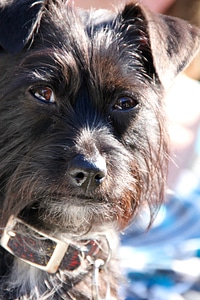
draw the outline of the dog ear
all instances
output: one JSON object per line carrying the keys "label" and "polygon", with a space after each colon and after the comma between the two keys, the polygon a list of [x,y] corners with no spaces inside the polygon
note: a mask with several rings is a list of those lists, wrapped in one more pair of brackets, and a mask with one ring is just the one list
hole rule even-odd
{"label": "dog ear", "polygon": [[32,36],[34,31],[39,23],[41,16],[42,9],[44,5],[45,0],[22,0],[4,1],[6,0],[0,2],[0,44],[3,49],[8,52],[12,54],[16,54],[21,51],[26,44]]}
{"label": "dog ear", "polygon": [[148,9],[136,4],[128,4],[122,13],[122,16],[126,22],[134,19],[141,24],[141,22],[147,26],[147,37],[141,32],[145,29],[140,29],[140,41],[141,45],[139,47],[144,50],[146,47],[146,57],[149,61],[149,54],[151,53],[151,57],[154,68],[161,82],[165,89],[169,88],[174,77],[186,67],[191,61],[200,48],[200,30],[197,28],[192,26],[185,21],[177,18],[154,13],[148,10]]}

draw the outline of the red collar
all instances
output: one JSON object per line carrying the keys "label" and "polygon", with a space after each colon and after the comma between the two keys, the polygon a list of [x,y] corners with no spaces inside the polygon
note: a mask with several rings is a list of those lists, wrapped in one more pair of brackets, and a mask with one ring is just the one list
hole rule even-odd
{"label": "red collar", "polygon": [[55,273],[59,270],[73,271],[77,269],[81,266],[83,260],[87,260],[87,265],[91,263],[91,258],[96,259],[96,255],[100,249],[99,241],[95,240],[82,240],[75,243],[61,241],[53,237],[51,237],[39,231],[26,223],[22,220],[13,216],[11,216],[4,230],[1,240],[1,246],[9,252],[27,263],[45,271],[49,273]]}

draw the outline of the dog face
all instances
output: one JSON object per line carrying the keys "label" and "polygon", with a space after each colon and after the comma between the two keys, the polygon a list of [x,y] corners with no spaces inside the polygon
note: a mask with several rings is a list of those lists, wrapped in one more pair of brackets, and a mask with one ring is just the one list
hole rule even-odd
{"label": "dog face", "polygon": [[[60,0],[37,1],[31,0],[0,1],[0,104],[0,198],[1,204],[0,227],[4,228],[10,216],[18,217],[36,229],[31,231],[32,237],[26,232],[21,235],[20,245],[26,248],[30,241],[34,241],[34,245],[38,246],[37,230],[51,237],[57,237],[66,244],[67,239],[95,239],[104,234],[109,241],[108,232],[113,234],[108,244],[114,244],[117,232],[127,226],[142,205],[149,205],[152,214],[162,200],[167,167],[168,151],[163,98],[165,90],[169,88],[172,80],[189,62],[199,47],[200,37],[198,30],[180,20],[154,14],[137,5],[130,4],[116,14],[104,10],[88,12],[74,9]],[[1,248],[1,299],[50,299],[94,299],[98,299],[98,291],[94,290],[91,265],[82,272],[58,269],[56,274],[51,275],[28,265]],[[108,271],[99,273],[99,284],[105,295],[109,282],[113,299],[117,299],[116,286],[116,277],[113,246],[108,260],[103,250],[100,257],[105,262]],[[36,261],[41,256],[37,252]]]}
{"label": "dog face", "polygon": [[[103,224],[110,223],[120,229],[124,228],[130,221],[141,204],[148,203],[151,208],[161,201],[164,188],[167,154],[167,141],[162,100],[164,88],[168,87],[173,77],[187,64],[190,55],[196,51],[197,33],[184,23],[169,18],[157,17],[135,5],[130,4],[121,12],[114,14],[104,11],[90,12],[75,11],[63,3],[50,1],[46,6],[43,2],[25,1],[13,1],[12,5],[6,2],[1,11],[0,41],[2,46],[0,64],[1,79],[0,144],[0,176],[2,213],[2,227],[11,214],[19,215],[30,223],[45,230],[57,229],[63,231],[79,233],[97,228]],[[189,41],[186,49],[182,50],[181,42],[186,36]],[[17,25],[12,19],[17,13],[21,14]],[[188,30],[179,32],[181,25]],[[173,27],[173,35],[168,31]]]}

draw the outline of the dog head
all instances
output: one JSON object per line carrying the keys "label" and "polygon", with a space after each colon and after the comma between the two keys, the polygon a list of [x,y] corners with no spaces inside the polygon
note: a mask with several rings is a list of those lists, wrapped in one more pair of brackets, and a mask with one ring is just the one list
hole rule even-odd
{"label": "dog head", "polygon": [[166,175],[168,151],[163,102],[163,93],[170,85],[173,79],[190,61],[199,47],[200,37],[198,30],[180,20],[152,13],[138,5],[130,4],[116,14],[102,10],[88,12],[74,9],[61,1],[14,0],[1,2],[0,15],[0,104],[0,176],[1,198],[1,226],[3,227],[10,215],[19,216],[40,229],[47,231],[57,231],[80,234],[90,230],[96,231],[104,224],[114,225],[115,228],[122,229],[130,222],[141,205],[147,203],[152,213],[162,200]]}

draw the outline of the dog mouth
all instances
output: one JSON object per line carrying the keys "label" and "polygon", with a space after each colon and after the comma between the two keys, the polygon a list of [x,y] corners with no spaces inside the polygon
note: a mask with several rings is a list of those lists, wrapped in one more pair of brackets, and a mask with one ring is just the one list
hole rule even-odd
{"label": "dog mouth", "polygon": [[81,207],[89,205],[96,205],[101,204],[108,203],[109,200],[105,196],[104,194],[104,198],[100,193],[95,192],[86,193],[88,192],[82,193],[74,193],[72,192],[67,195],[63,193],[54,193],[48,198],[48,197],[40,202],[40,203],[44,202],[46,206],[46,202],[48,202],[64,206],[69,207],[70,205],[75,206]]}
{"label": "dog mouth", "polygon": [[72,194],[68,196],[60,194],[55,194],[48,198],[40,199],[28,205],[20,211],[20,213],[16,216],[21,219],[25,222],[35,227],[39,230],[50,231],[67,231],[65,232],[78,231],[84,227],[89,229],[95,218],[98,219],[98,215],[104,215],[108,217],[110,209],[109,210],[110,205],[107,199],[103,199],[102,197],[95,197],[91,195],[79,194]]}
{"label": "dog mouth", "polygon": [[[66,200],[74,203],[76,203],[76,205],[84,205],[91,204],[102,203],[107,202],[107,199],[103,199],[102,197],[92,195],[78,194],[73,194],[67,197],[69,198]],[[66,199],[66,196],[62,196],[61,194],[60,199],[63,200],[61,199]]]}

